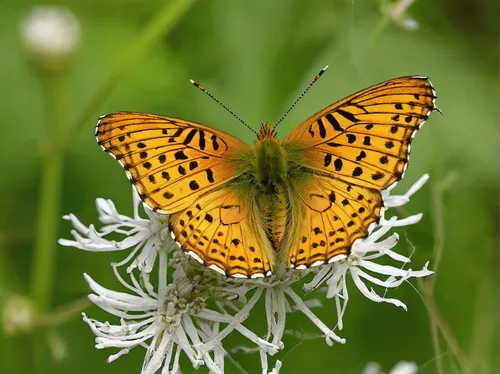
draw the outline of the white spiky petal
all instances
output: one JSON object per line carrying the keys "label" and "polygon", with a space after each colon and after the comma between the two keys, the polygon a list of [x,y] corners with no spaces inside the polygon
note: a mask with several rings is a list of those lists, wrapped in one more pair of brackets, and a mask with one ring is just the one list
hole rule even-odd
{"label": "white spiky petal", "polygon": [[[180,371],[180,355],[185,354],[194,369],[205,364],[211,373],[224,373],[224,358],[229,350],[223,344],[228,335],[237,333],[247,339],[251,347],[238,347],[240,352],[258,352],[263,373],[278,373],[283,363],[277,359],[273,365],[269,362],[271,357],[284,348],[283,337],[286,333],[298,336],[302,333],[287,326],[287,316],[291,313],[301,312],[307,319],[310,327],[316,327],[329,346],[335,343],[345,344],[346,339],[335,333],[343,329],[343,319],[349,298],[346,278],[349,274],[357,289],[367,298],[376,302],[385,302],[406,309],[406,305],[401,301],[376,292],[369,284],[390,290],[415,277],[423,277],[432,274],[427,265],[418,270],[404,268],[411,259],[392,250],[399,240],[397,233],[389,234],[393,228],[417,223],[423,215],[417,214],[402,218],[388,216],[388,209],[408,203],[412,195],[422,187],[429,178],[424,174],[405,194],[396,195],[387,190],[382,193],[385,208],[378,223],[370,224],[368,237],[354,241],[349,255],[338,255],[325,264],[318,262],[309,267],[301,265],[284,273],[253,274],[250,278],[238,273],[227,279],[223,270],[213,265],[204,268],[202,258],[193,252],[184,253],[177,245],[173,233],[168,230],[167,217],[145,209],[146,218],[139,216],[139,199],[134,194],[134,216],[130,217],[120,214],[110,200],[97,199],[97,207],[102,227],[97,231],[93,225],[85,226],[73,215],[64,216],[73,224],[73,240],[60,239],[61,244],[89,251],[131,251],[126,258],[111,268],[127,292],[116,292],[101,286],[89,276],[84,275],[93,293],[88,297],[91,301],[112,315],[116,321],[103,323],[85,316],[85,320],[96,336],[96,347],[100,349],[114,347],[119,351],[109,357],[110,363],[137,346],[144,346],[147,350],[141,374],[149,374],[161,369],[163,373]],[[337,317],[324,323],[311,309],[323,307],[320,301],[307,295],[314,290],[318,293],[325,292],[326,298],[334,301]],[[265,313],[267,333],[250,331],[245,325],[245,320],[253,313]],[[156,266],[158,270],[158,284],[151,284],[150,273]],[[125,265],[130,281],[126,282],[121,274],[120,266]],[[106,239],[109,234],[123,235],[121,240]],[[387,258],[395,264],[377,263],[382,256]],[[263,298],[263,309],[256,309],[256,303]],[[297,292],[295,285],[302,286],[306,294]],[[304,284],[305,276],[311,280]],[[206,305],[213,305],[215,309],[209,309]],[[191,256],[197,261],[188,261]]]}

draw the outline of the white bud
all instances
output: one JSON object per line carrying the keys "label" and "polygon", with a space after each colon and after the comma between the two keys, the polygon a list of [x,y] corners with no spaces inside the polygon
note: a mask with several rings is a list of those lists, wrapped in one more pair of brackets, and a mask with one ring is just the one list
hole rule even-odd
{"label": "white bud", "polygon": [[399,0],[394,3],[387,9],[387,13],[390,19],[391,19],[402,27],[409,30],[414,30],[418,29],[419,25],[416,20],[415,20],[408,15],[408,10],[415,0]]}
{"label": "white bud", "polygon": [[3,319],[2,324],[4,333],[7,335],[13,335],[17,333],[22,333],[28,331],[33,327],[35,316],[34,309],[30,300],[25,297],[16,295],[8,298],[3,307]]}
{"label": "white bud", "polygon": [[51,352],[53,359],[57,361],[61,361],[67,357],[67,345],[63,339],[62,339],[61,335],[55,332],[50,332],[47,337],[48,338],[48,342]]}
{"label": "white bud", "polygon": [[23,20],[21,26],[21,38],[27,54],[30,59],[40,67],[47,70],[56,71],[66,66],[69,59],[74,53],[79,43],[81,34],[80,24],[74,15],[68,10],[62,7],[52,6],[35,6],[31,11]]}

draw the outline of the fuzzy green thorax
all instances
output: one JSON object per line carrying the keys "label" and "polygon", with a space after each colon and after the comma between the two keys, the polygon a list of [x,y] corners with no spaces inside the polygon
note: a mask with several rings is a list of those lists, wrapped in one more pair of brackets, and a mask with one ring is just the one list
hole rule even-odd
{"label": "fuzzy green thorax", "polygon": [[255,145],[256,163],[256,177],[257,181],[261,186],[268,187],[275,186],[281,184],[286,178],[288,168],[284,150],[282,146],[270,124],[266,122],[261,127],[261,129],[258,135],[258,140]]}

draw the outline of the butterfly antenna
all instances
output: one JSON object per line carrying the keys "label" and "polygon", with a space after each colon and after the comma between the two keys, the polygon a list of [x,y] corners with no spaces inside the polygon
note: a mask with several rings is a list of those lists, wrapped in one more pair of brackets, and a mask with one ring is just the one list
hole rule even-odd
{"label": "butterfly antenna", "polygon": [[291,111],[304,96],[314,84],[322,75],[328,68],[329,66],[327,65],[321,70],[309,84],[299,97],[296,100],[285,113],[278,121],[273,128],[273,130],[275,129]]}
{"label": "butterfly antenna", "polygon": [[190,81],[193,85],[206,94],[225,109],[228,112],[247,128],[257,135],[259,134],[251,127],[238,116],[231,110],[227,107],[219,100],[215,97],[197,82],[191,79],[190,80]]}

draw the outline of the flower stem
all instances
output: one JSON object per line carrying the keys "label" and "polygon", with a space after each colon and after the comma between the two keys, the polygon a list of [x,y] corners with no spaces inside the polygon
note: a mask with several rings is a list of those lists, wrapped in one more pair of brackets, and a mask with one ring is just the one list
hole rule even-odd
{"label": "flower stem", "polygon": [[[471,373],[467,357],[461,349],[454,335],[437,307],[434,293],[435,289],[435,276],[430,279],[424,280],[420,278],[417,282],[420,293],[428,314],[433,344],[436,360],[436,373],[444,373],[443,363],[441,357],[441,350],[439,342],[439,331],[441,333],[452,355],[455,359],[462,373]],[[442,188],[435,186],[433,194],[435,225],[435,246],[434,251],[435,261],[434,272],[438,270],[443,252],[445,239],[444,222],[442,202]]]}
{"label": "flower stem", "polygon": [[52,311],[45,315],[40,316],[36,323],[37,323],[38,327],[56,327],[61,325],[71,320],[76,316],[81,315],[84,310],[91,305],[91,304],[87,296],[80,298],[75,300],[69,303],[57,308],[57,310]]}
{"label": "flower stem", "polygon": [[[54,75],[47,77],[46,84],[49,112],[49,141],[44,153],[41,169],[41,178],[35,231],[34,252],[31,280],[31,294],[34,305],[38,314],[43,315],[50,311],[53,287],[55,264],[55,251],[57,247],[57,241],[60,211],[60,197],[63,163],[63,156],[61,150],[57,145],[64,123],[65,102],[67,97],[64,75]],[[44,372],[45,341],[43,332],[39,332],[35,339],[35,357],[34,366],[36,371]]]}
{"label": "flower stem", "polygon": [[379,52],[379,47],[381,36],[383,32],[387,27],[389,23],[389,19],[387,15],[388,1],[386,0],[381,0],[378,5],[380,13],[381,13],[381,17],[375,28],[372,33],[371,42],[372,52],[374,56],[377,56]]}
{"label": "flower stem", "polygon": [[118,86],[123,79],[139,62],[158,41],[172,30],[182,17],[190,8],[195,0],[173,0],[167,1],[165,6],[157,12],[157,16],[147,25],[141,34],[133,41],[94,95],[73,124],[64,140],[63,147],[67,146],[73,136],[77,135],[93,116],[96,116],[99,108]]}

